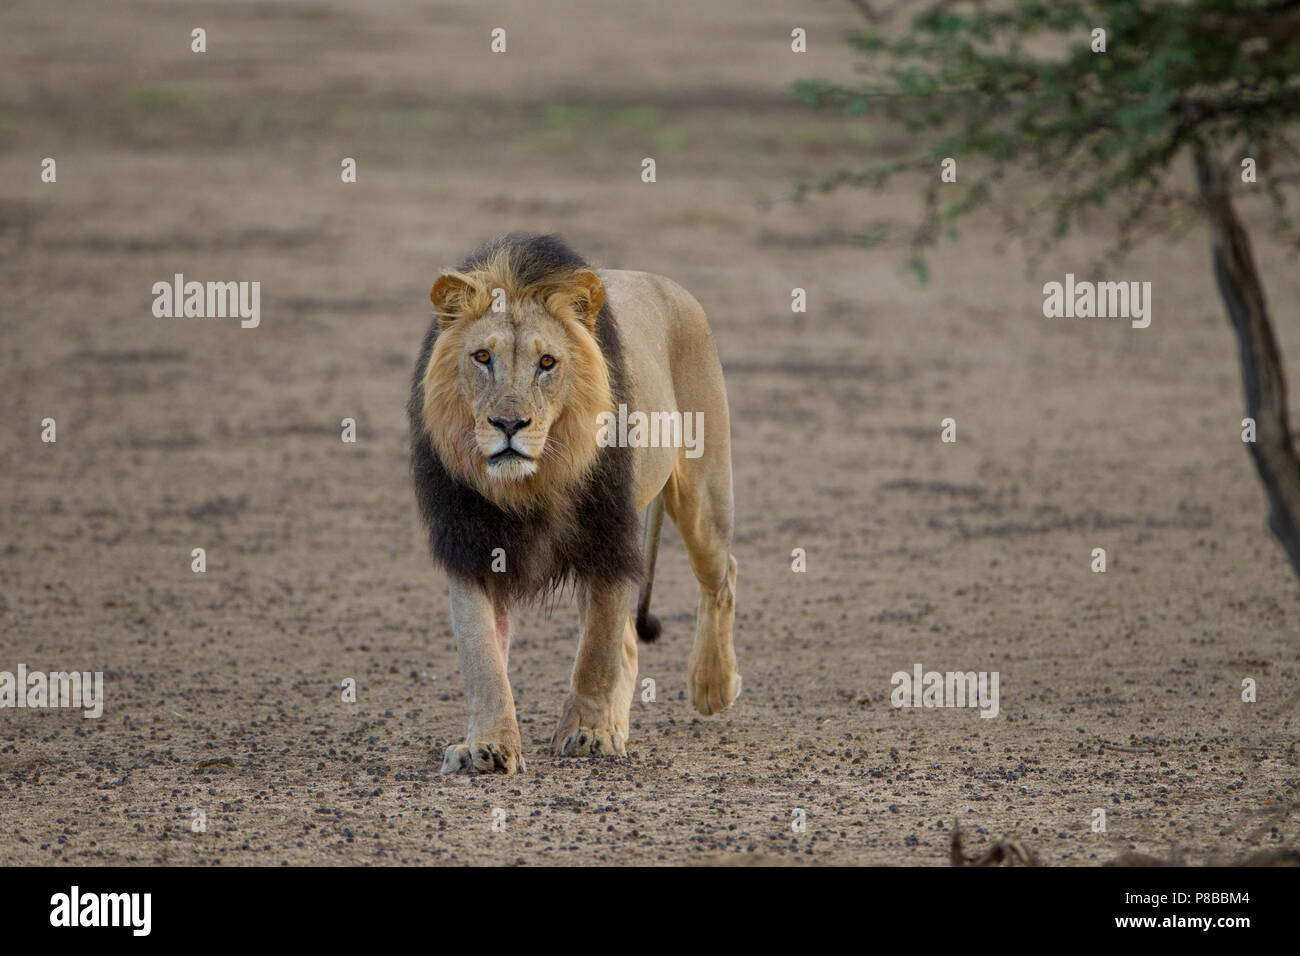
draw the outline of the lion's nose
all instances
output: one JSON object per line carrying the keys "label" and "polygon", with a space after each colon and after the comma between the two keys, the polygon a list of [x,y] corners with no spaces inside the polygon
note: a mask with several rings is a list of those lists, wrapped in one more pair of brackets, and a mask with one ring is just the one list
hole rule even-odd
{"label": "lion's nose", "polygon": [[509,438],[530,424],[531,419],[522,420],[520,419],[497,419],[493,418],[489,420],[492,425],[500,430]]}

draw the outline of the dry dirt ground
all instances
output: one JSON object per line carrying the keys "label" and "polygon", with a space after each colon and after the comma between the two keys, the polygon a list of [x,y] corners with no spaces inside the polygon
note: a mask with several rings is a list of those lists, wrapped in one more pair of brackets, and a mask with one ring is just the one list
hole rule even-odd
{"label": "dry dirt ground", "polygon": [[[1108,277],[1153,282],[1153,324],[1043,319],[1041,284],[1089,269],[1106,223],[1033,265],[980,222],[937,255],[926,287],[905,272],[903,241],[865,250],[852,237],[886,224],[900,233],[919,211],[913,188],[789,201],[792,185],[889,149],[879,129],[805,111],[785,95],[795,77],[853,75],[841,34],[858,23],[850,4],[674,0],[655,4],[397,2],[16,2],[0,8],[0,461],[0,670],[103,670],[107,705],[98,721],[71,711],[0,710],[0,861],[9,864],[679,864],[747,856],[808,863],[943,864],[954,825],[977,853],[1002,834],[1019,836],[1050,864],[1098,864],[1130,849],[1205,863],[1297,843],[1297,584],[1264,526],[1264,499],[1239,436],[1242,403],[1233,340],[1209,276],[1206,233],[1146,248]],[[443,579],[428,560],[409,485],[403,404],[435,273],[484,237],[513,229],[559,231],[599,265],[662,272],[691,289],[711,315],[733,406],[741,700],[719,719],[695,716],[683,694],[696,591],[676,532],[666,532],[655,602],[666,632],[639,660],[658,700],[636,703],[627,760],[553,759],[544,748],[564,693],[577,632],[573,601],[524,617],[510,660],[529,769],[515,777],[440,777],[439,754],[462,734],[465,708]],[[151,285],[180,272],[193,279],[261,281],[261,325],[153,318]],[[1001,674],[1001,715],[989,720],[968,709],[892,709],[890,675],[915,666]],[[1300,377],[1300,276],[1287,252],[1254,231],[1284,351]],[[789,53],[792,27],[809,30],[810,52]],[[507,54],[489,54],[489,30],[507,28]],[[358,160],[359,182],[340,183],[341,158]],[[206,28],[208,53],[189,52],[193,27]],[[807,289],[808,313],[791,314],[792,288]],[[356,445],[339,440],[343,417],[359,423]],[[45,156],[57,159],[57,184],[39,182]],[[955,417],[958,442],[941,443],[939,422]],[[640,182],[645,156],[657,159],[658,183]],[[1242,679],[1258,681],[1258,702],[1240,702]],[[359,701],[341,702],[340,681],[355,678]],[[190,571],[194,547],[207,549],[207,573]],[[1095,547],[1107,549],[1107,573],[1089,570]],[[57,420],[57,443],[40,441],[43,418]],[[792,549],[806,549],[807,573],[791,571]]]}

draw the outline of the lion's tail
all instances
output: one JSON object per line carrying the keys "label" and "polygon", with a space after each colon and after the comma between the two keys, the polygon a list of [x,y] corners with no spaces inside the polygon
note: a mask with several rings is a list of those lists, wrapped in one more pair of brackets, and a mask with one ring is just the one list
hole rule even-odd
{"label": "lion's tail", "polygon": [[648,507],[645,531],[644,553],[645,557],[645,573],[641,587],[638,603],[636,619],[636,628],[638,639],[647,643],[655,641],[661,632],[661,624],[658,618],[649,611],[657,553],[664,512],[664,501],[661,493]]}

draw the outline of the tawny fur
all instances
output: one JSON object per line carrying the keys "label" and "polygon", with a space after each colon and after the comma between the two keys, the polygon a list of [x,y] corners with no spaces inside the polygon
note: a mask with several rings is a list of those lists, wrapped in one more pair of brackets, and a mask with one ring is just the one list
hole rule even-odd
{"label": "tawny fur", "polygon": [[[732,639],[737,564],[730,552],[733,514],[728,412],[721,371],[703,310],[687,292],[670,280],[644,273],[594,270],[556,238],[513,234],[484,245],[456,269],[443,272],[430,291],[437,318],[425,339],[409,405],[415,487],[435,558],[449,573],[452,615],[470,711],[466,737],[444,754],[443,772],[515,772],[524,768],[523,750],[506,670],[513,606],[571,582],[576,588],[583,627],[569,691],[551,742],[555,755],[624,755],[637,676],[636,633],[631,614],[641,579],[640,631],[650,636],[649,587],[636,512],[666,513],[678,527],[699,585],[699,603],[686,683],[692,705],[706,716],[728,708],[741,690]],[[622,404],[634,409],[702,415],[708,437],[698,457],[670,447],[600,447],[597,416]],[[499,460],[500,422],[528,422],[519,434],[525,457]],[[563,352],[562,371],[543,375],[534,365],[545,348]],[[506,570],[494,566],[493,554],[506,553]]]}

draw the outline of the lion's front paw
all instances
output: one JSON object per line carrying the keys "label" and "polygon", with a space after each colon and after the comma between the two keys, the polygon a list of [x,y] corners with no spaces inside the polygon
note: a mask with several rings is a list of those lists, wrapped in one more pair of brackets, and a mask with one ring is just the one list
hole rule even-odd
{"label": "lion's front paw", "polygon": [[602,708],[583,708],[572,699],[566,706],[552,738],[552,748],[556,756],[626,756],[627,723],[620,726],[601,712]]}
{"label": "lion's front paw", "polygon": [[525,769],[525,763],[519,743],[512,743],[471,740],[446,748],[440,773],[449,774],[462,772],[471,773],[495,773],[512,774]]}
{"label": "lion's front paw", "polygon": [[625,737],[616,731],[607,729],[579,727],[569,733],[561,740],[553,744],[556,756],[585,756],[589,755],[626,756]]}
{"label": "lion's front paw", "polygon": [[741,688],[741,676],[737,673],[734,661],[728,661],[718,657],[703,657],[698,660],[692,661],[688,670],[688,685],[691,703],[699,713],[708,716],[727,710],[739,695]]}

